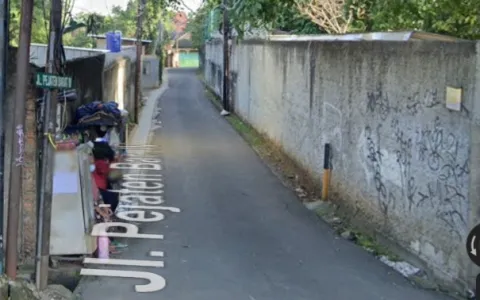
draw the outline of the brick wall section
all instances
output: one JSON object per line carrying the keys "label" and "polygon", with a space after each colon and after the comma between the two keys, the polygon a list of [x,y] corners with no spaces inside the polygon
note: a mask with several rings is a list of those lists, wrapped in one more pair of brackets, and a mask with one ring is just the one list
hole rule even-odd
{"label": "brick wall section", "polygon": [[25,165],[23,173],[23,203],[22,208],[23,230],[23,234],[22,238],[23,242],[23,246],[21,249],[21,256],[22,263],[29,264],[34,262],[36,242],[36,213],[37,207],[36,196],[37,156],[36,158],[37,144],[36,123],[35,100],[35,95],[33,90],[29,91],[26,106],[25,135]]}
{"label": "brick wall section", "polygon": [[[35,102],[35,90],[30,89],[27,96],[25,128],[25,166],[23,170],[23,184],[22,205],[20,207],[22,217],[20,220],[18,236],[19,256],[21,263],[29,263],[34,262],[36,226],[36,164],[36,125]],[[9,48],[9,64],[7,88],[7,98],[5,112],[12,112],[14,107],[15,100],[16,56],[17,48]],[[6,143],[5,153],[4,178],[5,182],[4,197],[6,199],[4,207],[6,214],[8,211],[8,186],[10,174],[10,165],[12,158],[11,148]],[[12,113],[6,113],[5,120],[7,129],[12,126]],[[5,141],[10,140],[13,133],[10,129],[5,132]],[[30,69],[31,77],[35,73],[36,67],[31,64]],[[6,227],[7,215],[5,220],[4,235],[6,232]]]}

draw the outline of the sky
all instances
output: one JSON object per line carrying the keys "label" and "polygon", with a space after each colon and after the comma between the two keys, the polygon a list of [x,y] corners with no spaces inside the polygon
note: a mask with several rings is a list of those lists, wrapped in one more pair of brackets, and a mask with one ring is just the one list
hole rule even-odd
{"label": "sky", "polygon": [[[125,7],[129,0],[75,0],[73,9],[72,13],[74,14],[82,12],[87,13],[91,13],[95,12],[101,14],[106,14],[110,11],[112,7],[116,5],[118,6]],[[193,10],[197,10],[203,0],[183,0],[186,6]],[[189,11],[186,8],[185,11]]]}

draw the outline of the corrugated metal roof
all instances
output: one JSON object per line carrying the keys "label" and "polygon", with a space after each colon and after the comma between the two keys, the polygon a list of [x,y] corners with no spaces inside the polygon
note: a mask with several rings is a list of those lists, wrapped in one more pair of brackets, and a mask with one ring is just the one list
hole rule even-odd
{"label": "corrugated metal roof", "polygon": [[[64,47],[66,59],[68,61],[80,58],[95,56],[104,54],[109,52],[109,50],[101,49],[82,48],[72,47]],[[32,43],[30,46],[30,62],[38,66],[44,66],[46,62],[47,52],[48,45],[44,44],[40,44]]]}
{"label": "corrugated metal roof", "polygon": [[324,34],[318,35],[269,35],[266,39],[273,41],[413,41],[428,40],[433,41],[456,42],[463,40],[450,36],[430,33],[417,31],[408,31],[406,32],[383,32],[361,33],[355,34],[333,35]]}

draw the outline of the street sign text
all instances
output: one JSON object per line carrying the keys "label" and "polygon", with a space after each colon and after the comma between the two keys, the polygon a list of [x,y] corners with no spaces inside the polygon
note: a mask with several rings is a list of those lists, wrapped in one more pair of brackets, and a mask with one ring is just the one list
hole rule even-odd
{"label": "street sign text", "polygon": [[59,76],[51,74],[43,73],[37,73],[36,76],[36,86],[38,87],[50,89],[50,88],[67,89],[71,88],[72,86],[72,79],[71,77],[67,77]]}

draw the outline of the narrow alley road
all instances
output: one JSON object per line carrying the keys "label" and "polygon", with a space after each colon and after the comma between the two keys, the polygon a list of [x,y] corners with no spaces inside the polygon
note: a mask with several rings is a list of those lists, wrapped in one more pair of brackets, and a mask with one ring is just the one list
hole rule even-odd
{"label": "narrow alley road", "polygon": [[354,299],[359,300],[437,300],[450,298],[433,292],[416,289],[401,276],[352,243],[336,237],[332,230],[304,207],[292,192],[284,186],[204,96],[204,88],[192,69],[168,71],[169,88],[159,100],[161,127],[154,130],[153,141],[161,155],[165,205],[177,207],[182,211],[177,213],[165,212],[165,220],[140,224],[140,233],[163,234],[165,239],[127,239],[129,246],[117,259],[151,260],[150,251],[164,251],[164,267],[109,266],[105,268],[151,272],[161,275],[166,281],[166,287],[161,291],[140,293],[135,291],[134,285],[147,284],[146,280],[139,279],[85,276],[80,288],[84,300],[110,299],[115,300],[336,300]]}

